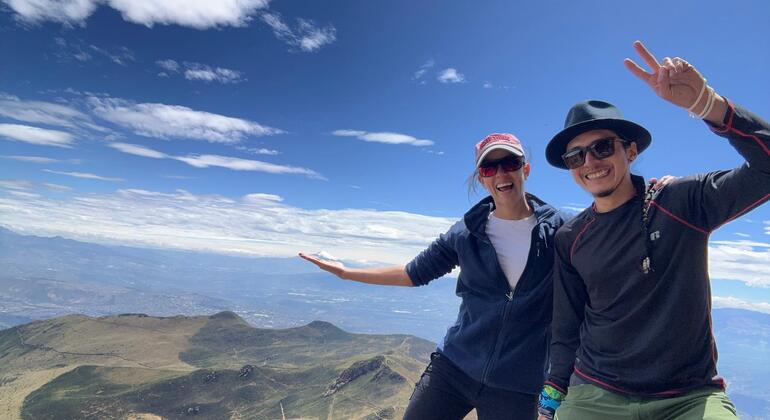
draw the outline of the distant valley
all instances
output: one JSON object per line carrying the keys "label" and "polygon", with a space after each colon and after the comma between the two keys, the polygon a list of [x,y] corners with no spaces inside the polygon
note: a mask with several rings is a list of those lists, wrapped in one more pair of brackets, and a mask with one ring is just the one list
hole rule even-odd
{"label": "distant valley", "polygon": [[[279,329],[304,326],[318,320],[329,322],[349,332],[372,334],[409,334],[438,343],[447,327],[453,323],[459,300],[454,294],[454,278],[440,279],[423,288],[394,288],[370,286],[340,280],[297,258],[251,258],[197,253],[98,245],[59,238],[46,238],[21,235],[0,227],[0,329],[69,314],[81,314],[96,317],[126,313],[140,313],[162,317],[210,315],[224,311],[231,311],[254,327]],[[728,392],[737,404],[743,419],[770,419],[770,392],[765,384],[770,375],[770,315],[737,309],[715,309],[713,313],[715,334],[719,347],[719,370],[729,383]],[[82,375],[102,375],[105,370],[84,368]],[[68,368],[60,367],[57,374],[68,372]],[[228,369],[243,368],[232,364]]]}

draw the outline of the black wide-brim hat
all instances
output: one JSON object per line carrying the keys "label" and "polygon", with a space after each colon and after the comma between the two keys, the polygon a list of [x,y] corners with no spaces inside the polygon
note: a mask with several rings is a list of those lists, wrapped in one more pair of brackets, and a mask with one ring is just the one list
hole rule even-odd
{"label": "black wide-brim hat", "polygon": [[651,133],[640,125],[625,119],[617,107],[607,102],[598,100],[590,100],[574,105],[568,113],[564,125],[564,129],[555,135],[549,142],[546,148],[546,159],[553,166],[564,169],[568,169],[563,161],[562,156],[566,151],[567,144],[577,136],[584,132],[596,129],[606,129],[614,131],[625,140],[636,142],[639,154],[651,144]]}

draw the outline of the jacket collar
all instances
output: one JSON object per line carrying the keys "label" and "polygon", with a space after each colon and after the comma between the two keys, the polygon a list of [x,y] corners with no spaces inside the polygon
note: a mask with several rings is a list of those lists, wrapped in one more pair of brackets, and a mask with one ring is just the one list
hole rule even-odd
{"label": "jacket collar", "polygon": [[[464,218],[465,225],[471,233],[482,238],[487,239],[486,230],[486,224],[490,214],[495,208],[493,200],[491,196],[487,196],[465,213]],[[526,199],[532,208],[537,220],[538,224],[550,221],[551,217],[556,214],[556,210],[551,206],[534,195],[529,193],[525,193]]]}

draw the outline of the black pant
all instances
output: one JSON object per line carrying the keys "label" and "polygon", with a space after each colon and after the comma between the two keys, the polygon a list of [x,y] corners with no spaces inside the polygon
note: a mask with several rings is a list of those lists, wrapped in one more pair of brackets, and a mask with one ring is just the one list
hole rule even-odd
{"label": "black pant", "polygon": [[538,395],[521,393],[486,386],[471,378],[454,365],[445,357],[437,353],[432,353],[430,362],[416,386],[404,416],[404,420],[461,420],[475,407],[479,420],[534,420],[537,416],[537,401]]}

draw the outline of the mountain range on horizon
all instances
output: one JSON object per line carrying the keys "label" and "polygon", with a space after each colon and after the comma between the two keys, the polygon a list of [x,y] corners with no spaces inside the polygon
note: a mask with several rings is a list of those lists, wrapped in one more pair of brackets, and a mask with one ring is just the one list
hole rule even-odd
{"label": "mountain range on horizon", "polygon": [[[386,288],[341,281],[297,258],[248,258],[223,255],[99,245],[57,237],[51,238],[22,235],[0,227],[0,264],[4,269],[0,276],[0,329],[75,314],[93,317],[114,316],[123,313],[147,313],[149,317],[192,318],[223,312],[234,313],[246,325],[270,330],[301,327],[322,320],[354,333],[379,334],[407,334],[438,342],[454,319],[459,301],[454,294],[454,279],[439,280],[423,288]],[[738,309],[713,309],[714,332],[719,348],[719,372],[728,380],[728,391],[745,419],[770,418],[770,392],[763,387],[770,370],[770,314]],[[84,367],[83,375],[95,374]]]}

